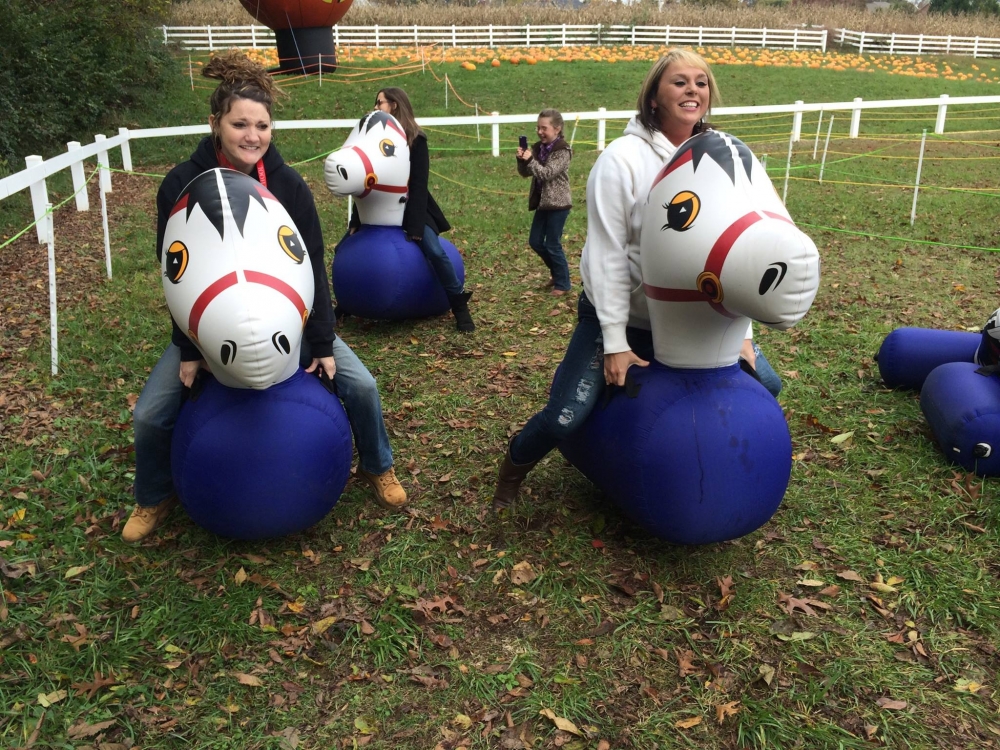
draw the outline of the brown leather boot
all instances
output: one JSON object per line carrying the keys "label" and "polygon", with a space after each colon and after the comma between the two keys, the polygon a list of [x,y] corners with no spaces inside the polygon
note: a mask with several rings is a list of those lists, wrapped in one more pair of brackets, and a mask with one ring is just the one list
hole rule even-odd
{"label": "brown leather boot", "polygon": [[498,512],[510,508],[516,500],[520,486],[527,475],[537,464],[538,460],[523,464],[515,464],[511,457],[509,446],[499,471],[497,484],[494,493],[492,504],[493,511]]}

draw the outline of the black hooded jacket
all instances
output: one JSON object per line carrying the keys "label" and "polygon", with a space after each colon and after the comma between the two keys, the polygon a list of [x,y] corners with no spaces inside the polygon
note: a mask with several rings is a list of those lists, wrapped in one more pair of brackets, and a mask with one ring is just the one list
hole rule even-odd
{"label": "black hooded jacket", "polygon": [[[330,289],[325,266],[323,237],[319,218],[311,191],[301,176],[285,162],[272,143],[263,158],[268,190],[273,194],[289,213],[309,254],[315,282],[314,302],[304,333],[311,346],[312,356],[318,358],[332,356],[332,344],[336,337]],[[167,220],[176,201],[187,184],[201,173],[220,166],[212,139],[207,137],[201,141],[189,160],[174,167],[163,180],[157,194],[157,235],[156,252],[158,263],[162,257],[162,246]],[[172,342],[180,348],[182,361],[196,361],[203,358],[194,344],[173,320]],[[255,169],[250,176],[257,178]]]}

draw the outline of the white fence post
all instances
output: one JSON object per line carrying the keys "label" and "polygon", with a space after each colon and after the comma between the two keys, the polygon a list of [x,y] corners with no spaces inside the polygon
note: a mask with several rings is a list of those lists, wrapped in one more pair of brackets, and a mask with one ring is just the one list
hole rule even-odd
{"label": "white fence post", "polygon": [[415,23],[413,27],[414,37],[414,44],[415,46],[419,46],[419,38],[418,27]]}
{"label": "white fence post", "polygon": [[766,47],[767,29],[766,27],[762,29],[761,45],[762,49]]}
{"label": "white fence post", "polygon": [[457,47],[457,43],[456,26],[452,24],[452,37],[453,47]]}
{"label": "white fence post", "polygon": [[865,31],[862,31],[859,43],[859,55],[864,53],[864,49],[866,33]]}
{"label": "white fence post", "polygon": [[822,156],[818,181],[822,185],[825,165],[834,119],[834,115],[831,114],[828,127],[828,131],[826,137],[823,155]]}
{"label": "white fence post", "polygon": [[489,28],[488,45],[490,48],[494,48],[493,25],[490,23]]}
{"label": "white fence post", "polygon": [[814,146],[812,158],[815,162],[818,148],[818,141],[821,130],[821,126],[823,118],[824,113],[822,109],[819,112],[819,114],[816,133],[814,141]]}
{"label": "white fence post", "polygon": [[862,101],[862,97],[857,97],[853,99],[855,106],[852,111],[852,115],[850,129],[850,138],[855,139],[858,137],[860,124],[861,110],[860,105]]}
{"label": "white fence post", "polygon": [[[36,233],[39,244],[45,244],[48,240],[48,223],[45,219],[46,209],[48,205],[47,188],[44,177],[30,185],[30,192],[34,218],[36,222]],[[40,155],[30,155],[25,158],[25,165],[27,169],[40,165],[44,160]]]}
{"label": "white fence post", "polygon": [[797,51],[798,35],[798,30],[796,27],[793,31],[793,51]]}
{"label": "white fence post", "polygon": [[793,151],[793,146],[794,138],[790,136],[788,147],[785,176],[782,197],[783,204],[786,204],[787,193],[790,175],[790,170]]}
{"label": "white fence post", "polygon": [[58,375],[58,324],[56,290],[56,267],[54,245],[54,218],[51,204],[46,204],[47,215],[44,221],[48,226],[47,231],[48,281],[50,316],[50,341],[51,375]]}
{"label": "white fence post", "polygon": [[918,47],[917,54],[922,56],[923,52],[923,46],[922,48],[924,38],[924,34],[920,34],[918,41]]}
{"label": "white fence post", "polygon": [[973,51],[973,55],[974,59],[979,57],[979,45],[980,37],[976,36],[974,40]]}
{"label": "white fence post", "polygon": [[604,116],[606,112],[606,107],[599,107],[598,109],[599,115],[597,137],[597,151],[603,151],[605,147],[606,125],[606,120]]}
{"label": "white fence post", "polygon": [[828,30],[824,29],[822,33],[822,52],[826,53],[827,49]]}
{"label": "white fence post", "polygon": [[165,46],[168,42],[167,26],[163,24],[162,28],[163,32],[163,42]]}
{"label": "white fence post", "polygon": [[380,46],[380,40],[379,27],[376,23],[374,26],[375,42],[375,46],[377,50]]}
{"label": "white fence post", "polygon": [[103,192],[99,192],[101,203],[102,225],[105,253],[106,267],[106,271],[108,279],[112,279],[112,265],[110,245],[110,237],[106,194]]}
{"label": "white fence post", "polygon": [[214,51],[213,41],[212,34],[212,28],[210,25],[206,27],[207,29],[207,35],[209,51]]}
{"label": "white fence post", "polygon": [[499,119],[499,112],[495,111],[491,113],[492,125],[492,157],[500,157],[500,144]]}
{"label": "white fence post", "polygon": [[923,129],[919,156],[918,161],[913,200],[911,211],[910,223],[911,227],[914,225],[917,205],[922,166],[925,148],[927,130]]}
{"label": "white fence post", "polygon": [[129,129],[125,127],[119,127],[119,136],[123,136],[123,140],[121,144],[121,151],[123,166],[123,170],[127,172],[132,172],[133,168],[130,149]]}
{"label": "white fence post", "polygon": [[530,47],[530,24],[526,24],[525,31],[526,29],[526,38],[525,45],[526,47]]}
{"label": "white fence post", "polygon": [[669,46],[670,42],[670,25],[667,25],[665,29],[665,46]]}
{"label": "white fence post", "polygon": [[946,54],[951,54],[951,45],[952,37],[950,34],[947,38],[946,45]]}
{"label": "white fence post", "polygon": [[805,103],[801,100],[795,100],[796,109],[793,116],[792,138],[793,142],[798,142],[801,138],[801,130],[803,115],[803,111],[800,106]]}
{"label": "white fence post", "polygon": [[895,43],[896,33],[894,31],[891,35],[890,40],[889,53],[894,55],[895,49],[894,50]]}
{"label": "white fence post", "polygon": [[562,39],[561,46],[564,47],[566,46],[566,35],[567,27],[565,23],[562,26]]}
{"label": "white fence post", "polygon": [[[78,211],[89,211],[89,198],[87,190],[85,188],[86,180],[84,166],[82,160],[73,163],[70,169],[72,177],[76,206]],[[80,143],[76,141],[67,142],[67,148],[68,152],[72,152],[80,148]]]}
{"label": "white fence post", "polygon": [[[102,193],[112,192],[111,176],[110,171],[109,159],[107,150],[100,150],[97,154],[97,158],[99,169],[99,179],[100,189]],[[107,137],[101,134],[95,135],[95,143],[99,143],[105,141]]]}
{"label": "white fence post", "polygon": [[942,94],[940,98],[941,102],[938,107],[937,117],[934,130],[935,134],[944,134],[947,109],[947,103],[949,98],[949,94]]}

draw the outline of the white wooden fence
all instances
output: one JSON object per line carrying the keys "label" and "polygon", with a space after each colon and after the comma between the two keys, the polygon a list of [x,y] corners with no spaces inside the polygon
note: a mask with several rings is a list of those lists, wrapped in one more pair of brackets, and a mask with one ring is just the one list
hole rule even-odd
{"label": "white wooden fence", "polygon": [[981,37],[939,36],[921,35],[885,34],[837,29],[834,34],[833,41],[843,46],[858,48],[859,54],[904,54],[927,55],[931,54],[956,55],[990,58],[1000,57],[1000,39]]}
{"label": "white wooden fence", "polygon": [[[828,34],[827,29],[790,29],[605,25],[562,25],[486,26],[333,26],[332,30],[335,46],[392,47],[430,45],[461,47],[545,46],[558,47],[581,45],[655,45],[753,47],[780,49],[813,49],[826,50]],[[162,26],[163,42],[178,44],[182,49],[211,51],[233,47],[274,47],[274,33],[265,26],[174,27]]]}
{"label": "white wooden fence", "polygon": [[[44,220],[49,202],[46,183],[47,177],[70,168],[76,199],[77,210],[88,211],[89,205],[85,184],[84,161],[95,157],[100,171],[100,196],[112,191],[108,154],[111,149],[119,148],[124,171],[133,171],[130,146],[131,140],[202,134],[210,132],[207,124],[195,125],[130,130],[122,127],[116,137],[97,135],[94,142],[82,147],[79,142],[69,142],[67,152],[46,160],[37,155],[26,157],[24,170],[0,180],[0,201],[25,189],[30,190],[38,240],[42,245],[49,240],[49,224]],[[806,103],[798,100],[794,104],[727,107],[713,109],[713,116],[721,116],[788,113],[792,115],[791,141],[800,141],[803,113],[851,111],[849,137],[859,137],[862,110],[926,107],[936,112],[935,133],[944,134],[948,105],[1000,104],[1000,95],[952,98],[944,94],[937,98],[873,101],[865,101],[860,97],[848,102]],[[536,113],[504,115],[494,112],[475,116],[417,118],[419,123],[426,126],[444,126],[491,127],[492,156],[499,157],[501,151],[500,126],[510,124],[535,124],[537,117]],[[609,111],[603,107],[593,111],[562,113],[567,121],[597,121],[597,150],[604,150],[607,120],[626,120],[634,114],[633,110]],[[356,118],[344,119],[275,121],[275,129],[290,130],[301,129],[348,130],[356,125]],[[338,143],[340,138],[333,138],[330,143]]]}

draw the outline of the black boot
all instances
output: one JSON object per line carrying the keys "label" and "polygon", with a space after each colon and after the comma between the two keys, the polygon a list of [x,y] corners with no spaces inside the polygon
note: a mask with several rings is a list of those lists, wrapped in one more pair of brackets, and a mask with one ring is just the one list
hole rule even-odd
{"label": "black boot", "polygon": [[463,292],[456,294],[449,294],[448,296],[452,312],[455,318],[457,330],[463,332],[471,332],[475,330],[475,325],[468,308],[468,302],[472,295],[472,292]]}

